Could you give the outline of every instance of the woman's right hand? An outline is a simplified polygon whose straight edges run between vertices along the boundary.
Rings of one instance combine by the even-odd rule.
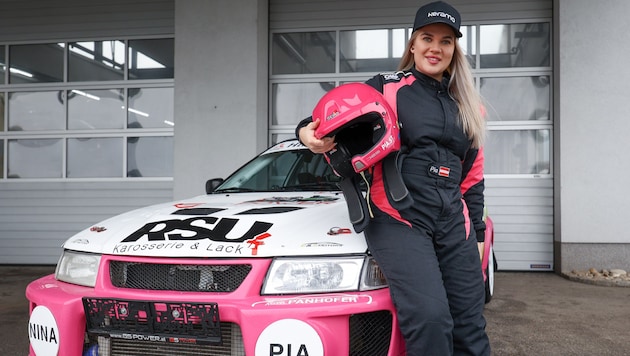
[[[333,149],[336,144],[333,137],[323,137],[322,139],[318,139],[315,135],[315,131],[320,123],[320,119],[318,118],[304,127],[299,130],[299,137],[300,141],[314,153],[324,153],[329,151]]]

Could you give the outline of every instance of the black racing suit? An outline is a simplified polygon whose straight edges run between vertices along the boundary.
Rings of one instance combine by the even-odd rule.
[[[488,355],[490,351],[483,314],[485,292],[479,254],[475,242],[484,240],[485,224],[483,220],[484,197],[483,162],[483,150],[473,148],[458,119],[458,105],[448,94],[448,77],[439,82],[414,70],[375,76],[366,82],[383,93],[390,105],[395,108],[400,124],[404,159],[401,166],[403,180],[414,201],[410,208],[399,210],[387,200],[378,165],[374,168],[370,197],[375,215],[365,229],[369,249],[385,273],[397,311],[399,325],[406,341],[407,355]]]
[[[488,355],[490,351],[483,314],[485,291],[476,240],[483,241],[485,225],[482,219],[484,202],[483,150],[473,148],[458,119],[458,105],[448,94],[448,77],[439,82],[413,69],[409,71],[377,75],[365,82],[383,93],[390,106],[396,111],[401,128],[402,155],[401,172],[403,180],[413,200],[411,207],[399,209],[387,197],[380,163],[373,168],[370,195],[373,216],[364,231],[368,247],[386,276],[393,301],[396,307],[398,323],[406,342],[407,355]],[[299,124],[296,132],[311,120],[307,118]]]
[[[478,242],[484,241],[485,225],[483,219],[484,201],[483,150],[470,148],[470,141],[463,131],[458,119],[458,106],[447,92],[448,77],[441,83],[413,69],[411,71],[377,75],[366,82],[384,94],[389,103],[395,110],[401,125],[401,141],[406,158],[434,164],[423,168],[427,168],[432,176],[444,177],[458,182],[469,212],[471,223],[476,232]],[[373,195],[379,193],[372,190],[373,201],[391,215],[397,215],[388,204],[384,197]],[[434,166],[438,163],[446,166]]]

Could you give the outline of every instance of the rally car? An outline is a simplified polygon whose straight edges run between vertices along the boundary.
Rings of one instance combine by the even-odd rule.
[[[32,282],[25,291],[30,305],[29,334],[31,355],[43,356],[120,355],[282,355],[286,356],[311,355],[404,355],[404,346],[385,279],[368,250],[363,235],[355,232],[349,221],[347,209],[337,176],[321,155],[315,155],[294,139],[274,145],[225,179],[208,180],[206,195],[135,210],[95,224],[67,240],[55,273]],[[489,218],[483,263],[487,301],[493,296],[492,224]]]

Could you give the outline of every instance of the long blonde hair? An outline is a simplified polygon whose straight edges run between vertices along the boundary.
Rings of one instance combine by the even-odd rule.
[[[459,41],[455,41],[455,48],[451,64],[447,70],[450,74],[449,89],[449,93],[453,99],[457,102],[459,109],[459,118],[465,133],[471,141],[473,148],[480,148],[484,143],[486,131],[485,110],[481,97],[475,86],[470,65],[465,55],[458,42]],[[420,31],[415,31],[407,43],[405,52],[399,64],[398,70],[406,71],[411,69],[414,65],[414,57],[411,48]]]

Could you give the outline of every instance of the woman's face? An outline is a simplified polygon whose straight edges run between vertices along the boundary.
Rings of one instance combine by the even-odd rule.
[[[450,65],[454,54],[456,38],[454,30],[448,25],[440,23],[425,26],[417,30],[418,32],[413,42],[410,50],[413,55],[416,69],[422,73],[440,81],[442,80],[443,74]]]

